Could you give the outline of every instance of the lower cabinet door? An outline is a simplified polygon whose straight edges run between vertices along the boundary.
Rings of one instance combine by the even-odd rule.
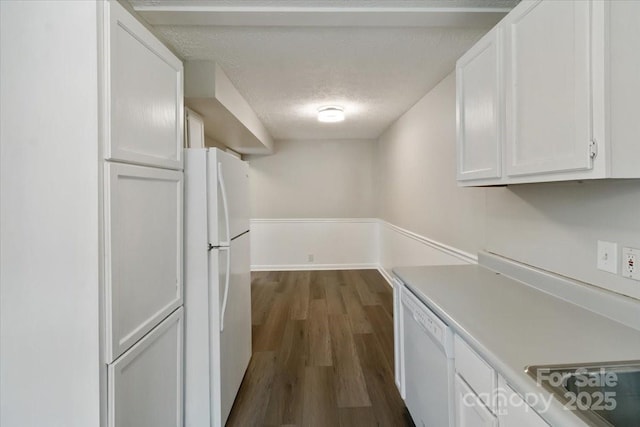
[[[500,427],[548,427],[548,425],[514,390],[501,378],[499,378],[499,388],[498,405],[499,421]]]
[[[403,319],[402,312],[401,294],[403,285],[398,279],[394,278],[393,281],[393,305],[394,337],[394,371],[395,383],[399,391],[402,398],[405,399],[404,378],[404,368],[403,364],[404,356],[403,352],[404,342],[404,329],[402,323]]]
[[[183,352],[183,309],[179,308],[108,367],[108,427],[178,427],[182,425],[183,416],[182,412],[183,390],[182,386]]]
[[[456,374],[455,381],[455,392],[456,398],[455,404],[456,426],[461,427],[494,427],[498,425],[496,416],[486,407],[482,401],[460,376]]]

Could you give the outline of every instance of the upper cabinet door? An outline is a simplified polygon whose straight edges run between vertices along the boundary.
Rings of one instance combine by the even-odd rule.
[[[107,163],[105,173],[105,246],[107,341],[107,361],[111,362],[148,332],[170,313],[182,304],[183,288],[182,283],[183,201],[183,172],[115,163]]]
[[[108,1],[106,8],[108,34],[105,38],[105,48],[108,53],[105,68],[106,80],[104,113],[106,118],[105,158],[109,159],[174,169],[182,169],[183,121],[183,63],[146,28],[131,15],[116,1]]]
[[[507,128],[506,171],[509,176],[530,175],[592,169],[590,148],[592,137],[591,104],[591,56],[590,35],[592,10],[590,1],[538,1],[522,1],[505,19],[506,71],[506,108]]]
[[[501,28],[495,28],[482,39],[458,61],[456,66],[457,126],[458,180],[462,181],[493,178],[501,178],[501,168],[503,96],[503,85],[501,61]]]

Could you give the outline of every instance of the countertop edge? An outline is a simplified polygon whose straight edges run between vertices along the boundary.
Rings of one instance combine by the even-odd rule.
[[[492,352],[472,335],[457,321],[453,318],[442,308],[421,291],[412,286],[403,279],[401,274],[397,273],[394,268],[393,274],[397,276],[405,286],[425,304],[438,316],[453,329],[455,333],[461,337],[488,363],[493,367],[496,371],[521,397],[528,393],[534,393],[545,397],[544,399],[551,402],[549,408],[544,408],[542,399],[536,405],[532,405],[533,409],[548,423],[552,426],[569,426],[583,427],[588,426],[579,417],[562,405],[550,392],[539,386],[532,380],[523,380],[524,368],[520,371],[516,371],[504,363],[500,357]],[[476,266],[488,271],[493,271],[481,266]],[[516,279],[510,279],[519,283]],[[543,291],[537,290],[539,292],[544,293]]]

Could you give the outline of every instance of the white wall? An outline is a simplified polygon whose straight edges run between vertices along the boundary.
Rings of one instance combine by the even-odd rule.
[[[351,269],[366,268],[378,268],[390,281],[392,268],[400,266],[417,265],[447,265],[473,263],[477,261],[475,254],[467,253],[375,218],[307,218],[301,219],[290,218],[286,219],[255,219],[251,221],[251,253],[252,271],[267,270]]]
[[[451,73],[380,136],[378,143],[377,162],[378,216],[392,224],[465,251],[475,253],[483,247],[485,227],[484,209],[485,198],[483,189],[458,188],[456,183],[455,158],[455,77]]]
[[[426,265],[455,265],[473,263],[477,263],[477,256],[439,242],[389,223],[383,220],[379,220],[378,233],[378,255],[377,264],[381,272],[390,280],[393,268],[405,266]]]
[[[372,218],[375,211],[373,181],[375,153],[375,142],[367,140],[350,140],[348,141],[278,141],[275,145],[275,154],[270,156],[247,156],[250,165],[251,199],[251,218]]]
[[[455,80],[452,72],[381,135],[373,151],[369,142],[354,144],[342,142],[288,142],[279,144],[276,156],[252,159],[253,218],[342,218],[377,217],[386,222],[379,226],[376,262],[388,270],[395,266],[411,264],[447,264],[470,261],[479,250],[486,250],[523,263],[640,299],[640,282],[596,270],[596,240],[606,240],[640,249],[640,180],[532,184],[493,188],[458,188],[455,175]],[[275,256],[280,265],[298,264],[293,253],[285,255],[284,240],[269,249],[261,243],[260,265]],[[296,247],[309,251],[314,245],[306,240]],[[266,250],[278,251],[283,257],[265,254]],[[327,226],[325,235],[332,235],[336,228]],[[353,252],[349,258],[353,260],[363,259]],[[374,214],[371,205],[375,201],[377,207]],[[453,248],[453,252],[447,253],[446,247]],[[340,232],[334,238],[340,240]]]
[[[458,188],[455,181],[455,98],[454,75],[450,74],[383,134],[379,140],[378,162],[379,216],[384,220],[463,251],[474,253],[482,249],[546,270],[640,299],[640,282],[596,270],[596,240],[607,240],[640,248],[640,180],[533,184],[494,188]]]
[[[640,299],[640,282],[597,270],[596,265],[597,240],[617,242],[622,246],[640,247],[640,180],[623,181],[575,182],[512,186],[505,188],[494,188],[487,190],[487,226],[485,247],[490,251],[540,268],[596,285]]]
[[[365,268],[375,266],[377,257],[376,230],[377,222],[371,219],[375,210],[373,180],[375,156],[375,141],[364,140],[314,141],[277,141],[275,154],[268,156],[247,156],[250,166],[250,174],[252,221],[252,269]],[[309,255],[313,256],[313,261],[309,261]]]
[[[93,2],[12,2],[0,1],[0,310],[0,423],[3,427],[76,426],[96,426],[100,423],[99,258],[99,198],[97,80],[97,5]]]
[[[302,219],[288,218],[286,219],[259,219],[251,221],[251,254],[252,270],[286,270],[309,269],[374,268],[378,265],[377,220],[368,218],[308,218]]]

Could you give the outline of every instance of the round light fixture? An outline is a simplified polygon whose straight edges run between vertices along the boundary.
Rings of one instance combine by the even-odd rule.
[[[344,109],[339,106],[325,106],[318,109],[318,121],[330,123],[343,121],[345,118]]]

